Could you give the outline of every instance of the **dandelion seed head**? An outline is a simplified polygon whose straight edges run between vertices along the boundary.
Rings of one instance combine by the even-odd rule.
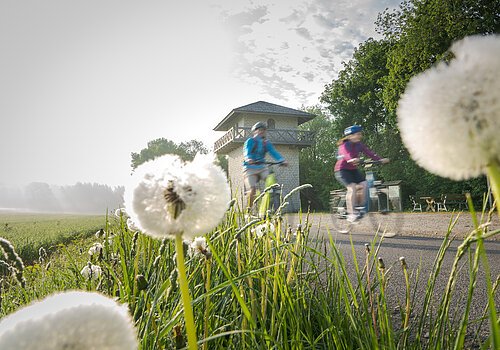
[[[195,237],[193,241],[189,243],[189,250],[190,256],[202,255],[206,257],[212,256],[207,246],[206,238],[204,237]]]
[[[165,155],[138,167],[125,191],[125,207],[131,219],[141,231],[156,237],[174,236],[181,233],[187,238],[192,238],[210,231],[219,223],[225,213],[230,197],[229,185],[222,169],[213,162],[213,156],[203,155],[197,155],[193,161],[185,163],[181,161],[179,157],[172,155]],[[177,207],[175,211],[171,210],[173,206]]]
[[[255,233],[258,238],[262,238],[265,234],[266,235],[270,233],[274,233],[275,232],[275,228],[273,224],[269,222],[270,223],[264,223],[256,226],[251,230]]]
[[[100,229],[95,233],[95,237],[99,239],[100,238],[104,236],[105,236],[105,232],[102,228]]]
[[[126,216],[127,214],[124,208],[119,208],[114,211],[114,215],[117,217]]]
[[[96,265],[94,265],[89,262],[80,272],[83,277],[88,280],[95,280],[99,279],[102,274],[102,270],[100,266]]]
[[[0,322],[0,349],[53,350],[71,349],[76,350],[92,349],[113,350],[134,350],[138,348],[138,344],[134,328],[126,306],[118,304],[109,298],[97,293],[73,291],[53,295],[27,306],[4,318]]]
[[[497,134],[500,129],[500,80],[498,74],[500,70],[500,36],[495,35],[487,36],[470,36],[452,45],[451,50],[456,57],[448,64],[442,63],[412,78],[400,100],[397,113],[402,138],[412,157],[421,166],[435,174],[457,180],[472,178],[486,173],[486,167],[493,162],[500,162],[500,139]]]
[[[102,253],[103,249],[103,247],[101,243],[94,243],[92,247],[89,248],[88,255],[91,256],[95,255],[96,254],[98,255]]]
[[[139,231],[139,229],[135,224],[131,218],[127,218],[127,219],[126,223],[129,230],[132,231]]]

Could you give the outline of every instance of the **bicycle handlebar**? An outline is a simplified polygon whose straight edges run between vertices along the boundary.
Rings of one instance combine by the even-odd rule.
[[[262,162],[256,162],[251,164],[258,165],[262,164],[269,165],[279,165],[284,163],[284,161],[278,162],[273,162],[266,161]]]
[[[364,166],[377,165],[383,164],[382,160],[368,160],[360,159],[360,160],[359,164]]]

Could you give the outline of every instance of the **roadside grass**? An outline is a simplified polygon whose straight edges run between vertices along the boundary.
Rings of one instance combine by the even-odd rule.
[[[414,279],[404,261],[385,263],[377,253],[382,242],[378,234],[365,248],[364,254],[358,257],[351,241],[351,255],[346,258],[331,235],[325,240],[309,239],[310,225],[307,213],[300,216],[300,226],[289,228],[279,215],[260,220],[247,219],[238,207],[231,207],[221,225],[205,236],[209,254],[193,251],[185,244],[186,265],[199,348],[205,349],[461,349],[470,344],[487,348],[497,348],[498,323],[494,305],[499,280],[489,275],[483,240],[500,232],[487,230],[490,216],[485,215],[456,252],[453,268],[449,276],[442,276],[442,264],[452,239],[452,224],[448,229],[426,283],[425,294],[416,306]],[[8,314],[23,305],[57,291],[72,289],[97,290],[127,304],[136,326],[141,349],[167,349],[184,348],[186,344],[183,305],[178,285],[174,241],[154,239],[129,229],[125,224],[125,217],[109,217],[104,226],[105,237],[84,236],[70,244],[58,244],[52,255],[46,258],[37,257],[35,264],[25,268],[26,287],[21,287],[14,277],[5,274],[1,280],[1,301],[0,316]],[[488,298],[484,302],[484,316],[472,321],[469,314],[480,265],[485,269]],[[466,307],[456,311],[452,304],[459,264],[469,267],[470,282],[466,299]],[[398,313],[394,314],[386,296],[391,287],[393,269],[402,269],[405,293]],[[85,279],[80,272],[89,263],[99,265],[103,272],[95,279]],[[485,338],[474,332],[478,323],[490,322],[490,336]],[[436,281],[439,277],[448,280],[444,293],[436,293]],[[88,255],[89,248],[97,242],[103,245],[102,254]],[[264,236],[259,238],[255,229],[262,224]]]

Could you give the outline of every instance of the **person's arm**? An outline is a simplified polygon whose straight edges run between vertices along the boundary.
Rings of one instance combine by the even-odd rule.
[[[369,157],[373,160],[377,161],[383,159],[373,151],[367,147],[364,143],[360,143],[361,147],[361,152]]]
[[[267,144],[267,150],[270,154],[276,161],[277,162],[284,162],[285,164],[285,159],[274,147],[271,142],[268,141]]]

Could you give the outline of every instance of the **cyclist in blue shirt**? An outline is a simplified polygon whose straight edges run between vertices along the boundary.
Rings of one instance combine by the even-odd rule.
[[[244,170],[244,179],[245,191],[248,201],[247,203],[250,208],[254,200],[257,188],[257,184],[260,180],[264,181],[270,173],[265,163],[265,156],[267,152],[278,162],[283,162],[280,164],[286,166],[287,164],[284,157],[276,150],[270,141],[266,139],[267,125],[262,122],[258,122],[252,126],[253,136],[247,139],[244,144],[244,160],[243,164]]]

